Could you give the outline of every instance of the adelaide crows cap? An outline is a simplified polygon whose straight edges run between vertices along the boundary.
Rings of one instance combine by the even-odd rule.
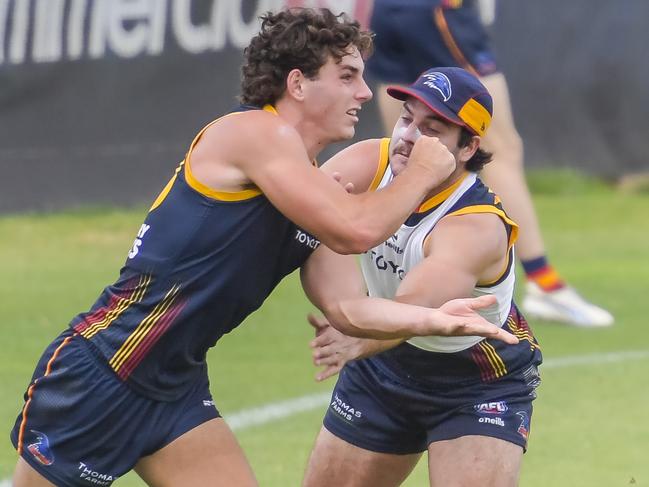
[[[491,123],[493,107],[491,95],[477,77],[462,68],[452,67],[437,67],[428,70],[421,74],[415,82],[407,87],[395,86],[388,86],[387,93],[392,97],[403,101],[411,96],[419,100],[444,119],[452,123],[463,126],[476,135],[483,136]]]

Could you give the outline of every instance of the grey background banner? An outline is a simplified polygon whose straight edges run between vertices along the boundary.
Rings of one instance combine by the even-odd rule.
[[[367,18],[369,1],[187,0],[0,0],[0,199],[0,213],[55,209],[88,204],[130,205],[150,202],[170,177],[198,129],[236,105],[242,49],[257,28],[257,15],[282,4],[328,6]],[[649,66],[647,62],[649,3],[644,0],[547,0],[543,2],[500,1],[491,31],[499,65],[508,77],[516,121],[526,145],[526,164],[530,167],[567,166],[609,178],[646,170],[649,126]],[[372,102],[364,108],[356,139],[381,136],[376,109]]]

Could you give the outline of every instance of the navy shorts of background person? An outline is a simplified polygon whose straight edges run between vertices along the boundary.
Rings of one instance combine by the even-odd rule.
[[[368,60],[367,69],[370,76],[384,82],[406,84],[410,83],[431,66],[459,66],[476,75],[485,76],[496,72],[497,68],[494,55],[490,49],[488,36],[472,0],[457,1],[441,0],[417,0],[405,2],[398,0],[375,0],[370,25],[375,34],[375,51],[372,57]]]

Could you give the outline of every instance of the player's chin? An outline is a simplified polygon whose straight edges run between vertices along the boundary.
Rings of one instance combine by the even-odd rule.
[[[392,172],[395,176],[404,170],[407,165],[408,158],[400,154],[394,154],[390,159],[390,165]]]
[[[353,138],[355,134],[355,125],[351,125],[353,126],[348,126],[341,130],[341,139],[339,140],[347,140]]]
[[[339,132],[335,135],[334,135],[329,139],[329,143],[337,143],[346,141],[352,139],[354,136],[354,131],[350,131],[352,132]]]

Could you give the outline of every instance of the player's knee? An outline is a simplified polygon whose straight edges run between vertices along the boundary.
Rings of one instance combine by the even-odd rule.
[[[477,486],[486,487],[518,487],[518,472],[501,470],[496,472],[493,465],[486,466],[474,465],[474,468],[466,472],[458,483],[453,485],[453,487],[473,487]]]
[[[489,455],[475,458],[474,468],[466,472],[466,476],[461,485],[466,487],[479,485],[485,487],[517,487],[520,468],[520,462],[513,459],[509,460],[503,453],[496,458]]]
[[[511,157],[515,164],[523,165],[524,151],[524,146],[523,141],[521,137],[518,132],[514,129],[509,135],[509,139],[508,144],[509,150],[512,155]]]

